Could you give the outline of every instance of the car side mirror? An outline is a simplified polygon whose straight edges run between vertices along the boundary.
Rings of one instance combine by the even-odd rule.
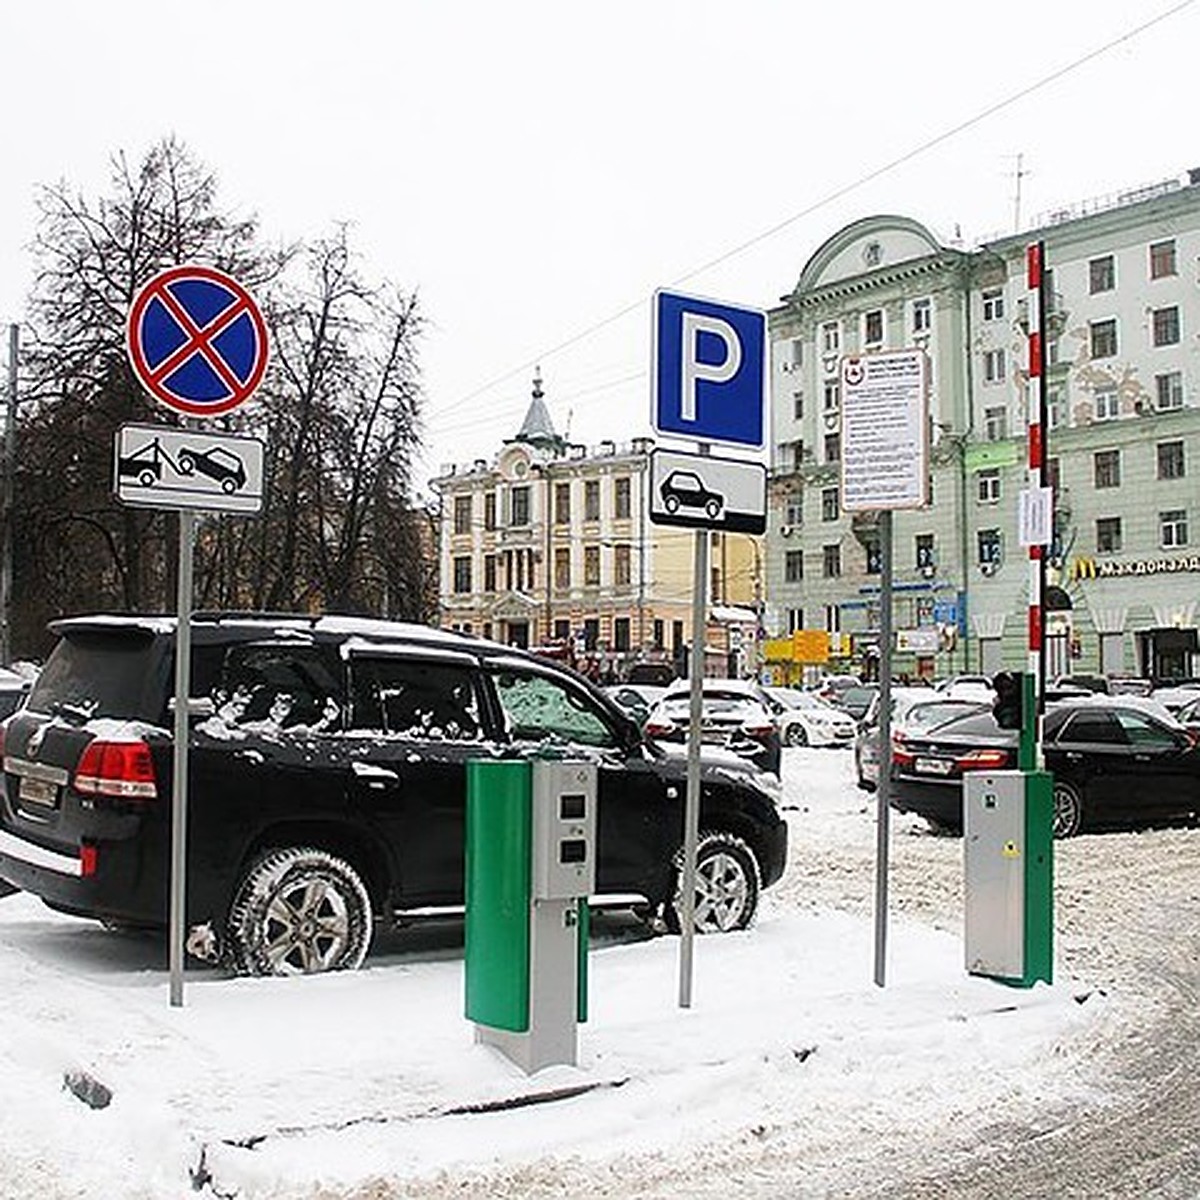
[[[208,719],[216,714],[216,706],[211,697],[189,697],[187,707],[189,721]],[[176,702],[175,697],[171,697],[168,702],[168,711],[172,716],[176,710]]]

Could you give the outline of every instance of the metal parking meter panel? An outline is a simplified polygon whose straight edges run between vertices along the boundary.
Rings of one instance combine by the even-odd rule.
[[[588,897],[595,888],[597,773],[595,764],[564,761],[482,761],[469,762],[466,855],[466,1016],[476,1023],[476,1041],[494,1046],[529,1074],[552,1064],[576,1064],[578,1022],[586,1019]]]
[[[970,772],[963,779],[966,970],[1020,986],[1052,980],[1052,888],[1051,777],[1044,773],[1020,771]]]

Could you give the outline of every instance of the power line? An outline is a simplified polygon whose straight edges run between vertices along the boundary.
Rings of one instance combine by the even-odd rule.
[[[874,181],[978,124],[1054,83],[1193,5],[1196,0],[1182,0],[1175,5],[981,110],[972,116],[929,138],[856,179],[836,189],[799,211],[670,281],[670,287],[686,282],[742,254],[816,212]],[[452,412],[498,386],[597,333],[643,307],[646,299],[641,297],[519,365],[492,379],[446,406],[441,415]]]

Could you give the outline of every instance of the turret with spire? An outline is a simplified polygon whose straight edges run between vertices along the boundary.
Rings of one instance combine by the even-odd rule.
[[[566,440],[556,432],[544,399],[540,367],[536,367],[533,379],[532,399],[520,429],[514,438],[507,440],[528,444],[538,449],[557,455],[565,452]]]

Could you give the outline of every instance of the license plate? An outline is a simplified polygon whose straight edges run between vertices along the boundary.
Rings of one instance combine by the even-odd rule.
[[[920,757],[915,760],[914,766],[915,772],[938,775],[947,775],[953,770],[953,762],[946,760]]]
[[[44,806],[54,807],[57,802],[58,789],[55,784],[39,779],[28,777],[21,777],[19,785],[19,798],[24,801]]]

